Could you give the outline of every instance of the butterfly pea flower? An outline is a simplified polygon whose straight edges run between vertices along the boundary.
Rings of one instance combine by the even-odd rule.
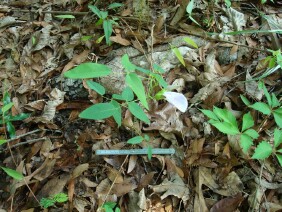
[[[187,110],[188,106],[188,102],[185,96],[181,93],[166,91],[163,94],[163,95],[168,102],[174,106],[179,110],[184,113]]]

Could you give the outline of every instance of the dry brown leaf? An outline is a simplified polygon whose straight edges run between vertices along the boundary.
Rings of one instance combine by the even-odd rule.
[[[152,186],[148,186],[151,188],[152,188],[155,193],[164,193],[160,196],[162,200],[171,195],[180,198],[178,199],[182,199],[183,203],[186,204],[186,202],[190,197],[190,192],[187,186],[183,181],[179,175],[175,173],[173,173],[171,174],[171,178],[169,181],[166,177],[160,185]]]
[[[56,162],[56,159],[51,160],[47,158],[46,159],[47,161],[45,166],[39,173],[34,176],[34,178],[40,181],[44,180],[45,179],[50,176],[50,175],[53,171],[54,166]]]
[[[215,204],[213,206],[210,210],[210,212],[232,212],[236,211],[236,210],[240,204],[244,199],[241,193],[239,193],[233,197],[229,197],[222,199]]]
[[[118,183],[122,183],[123,181],[123,177],[121,173],[117,170],[113,168],[108,168],[107,174],[108,178],[112,181],[110,182]]]
[[[80,176],[84,171],[88,170],[89,166],[89,164],[87,163],[83,164],[81,164],[76,167],[73,171],[71,177],[73,179],[74,179]]]
[[[129,46],[131,44],[130,41],[129,41],[126,39],[122,38],[120,34],[115,35],[117,36],[112,36],[111,35],[110,40],[116,43],[118,43],[124,46]]]
[[[131,191],[133,191],[136,187],[137,189],[137,185],[130,179],[126,179],[128,180],[125,180],[121,183],[115,183],[112,188],[111,193],[116,195],[118,197],[126,194],[130,192]]]
[[[127,173],[129,173],[135,168],[137,161],[138,157],[135,155],[133,155],[129,157],[129,159]]]
[[[139,183],[138,188],[137,190],[139,191],[141,190],[148,185],[149,185],[153,178],[155,174],[155,172],[151,172],[147,174],[142,177]]]

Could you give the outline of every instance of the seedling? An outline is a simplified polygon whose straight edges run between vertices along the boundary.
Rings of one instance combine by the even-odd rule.
[[[249,149],[254,145],[253,141],[259,138],[258,132],[252,128],[254,125],[254,121],[250,113],[244,114],[242,123],[241,130],[239,129],[237,121],[235,117],[231,112],[226,109],[222,109],[214,107],[213,111],[207,110],[200,110],[210,119],[209,123],[215,127],[221,132],[228,135],[240,135],[240,144],[244,153],[248,153]],[[265,86],[262,82],[259,82],[259,88],[263,90],[266,97],[267,103],[262,102],[258,102],[251,104],[250,102],[245,96],[241,95],[242,101],[250,108],[256,110],[264,115],[264,120],[268,119],[273,115],[275,122],[279,128],[282,128],[282,108],[281,104],[278,100],[274,93],[270,95]],[[268,142],[264,140],[259,142],[252,156],[253,159],[260,159],[262,160],[268,158],[273,152],[282,167],[282,148],[278,146],[282,143],[282,131],[277,128],[274,131],[274,145],[272,145]]]
[[[121,113],[123,106],[129,109],[133,116],[147,124],[150,124],[150,121],[144,110],[149,110],[147,98],[153,98],[158,100],[162,98],[166,98],[168,102],[172,103],[177,108],[182,112],[186,111],[188,104],[186,99],[183,94],[179,94],[175,92],[166,91],[167,85],[166,81],[163,79],[162,75],[164,71],[161,67],[156,64],[153,65],[153,70],[144,69],[131,63],[127,54],[126,54],[121,57],[121,62],[125,70],[125,80],[126,86],[120,94],[113,94],[111,99],[107,98],[108,102],[99,103],[92,106],[81,112],[79,116],[81,118],[99,120],[111,117],[112,116],[120,128],[122,121]],[[111,69],[103,64],[93,63],[84,63],[64,73],[64,77],[75,79],[85,79],[103,77],[111,74]],[[100,84],[90,80],[85,81],[91,90],[92,89],[102,96],[106,93],[106,89]],[[131,144],[136,144],[144,141],[148,142],[150,138],[146,135],[138,135],[127,142]],[[143,78],[147,79],[150,85],[147,92],[144,87],[142,80]],[[148,157],[151,158],[152,154],[152,147],[148,144],[147,147]],[[161,91],[156,96],[154,92],[155,88]],[[134,94],[137,98],[136,101]]]
[[[101,42],[101,41],[105,35],[106,40],[106,42],[109,46],[111,44],[110,39],[111,33],[112,35],[113,27],[112,29],[113,24],[117,24],[117,22],[115,22],[119,19],[114,18],[110,19],[108,15],[108,11],[103,11],[99,10],[96,6],[92,5],[88,5],[89,9],[99,17],[99,19],[97,23],[96,24],[97,26],[103,24],[104,34],[104,36],[101,37],[99,42]],[[108,10],[117,8],[123,6],[123,4],[119,3],[111,3],[107,8]]]
[[[48,208],[55,205],[57,203],[62,203],[68,201],[68,195],[64,193],[59,193],[57,194],[56,194],[50,197],[46,198],[42,198],[40,201],[40,206],[44,208]]]

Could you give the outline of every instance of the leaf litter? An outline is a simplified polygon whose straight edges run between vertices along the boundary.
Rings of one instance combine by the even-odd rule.
[[[259,102],[263,97],[263,91],[258,89],[254,80],[266,67],[267,48],[275,50],[281,48],[281,36],[276,33],[258,33],[238,35],[233,36],[225,33],[247,29],[257,30],[262,25],[261,30],[278,30],[282,19],[278,8],[281,2],[266,1],[268,4],[232,2],[232,8],[227,8],[223,2],[205,1],[195,1],[191,19],[184,18],[188,1],[177,2],[171,1],[144,1],[130,0],[122,7],[109,13],[117,19],[118,25],[113,25],[113,33],[109,40],[113,45],[106,45],[103,28],[97,22],[98,18],[87,13],[89,1],[46,1],[36,0],[32,2],[3,1],[0,7],[0,82],[2,94],[7,91],[11,94],[13,103],[12,114],[16,115],[25,112],[32,112],[31,118],[15,123],[17,138],[9,140],[9,146],[0,147],[1,160],[0,165],[17,170],[25,176],[21,181],[12,180],[1,172],[0,209],[4,211],[31,211],[39,209],[39,200],[62,192],[68,195],[68,201],[56,205],[57,209],[72,211],[97,211],[106,202],[115,202],[122,211],[236,211],[259,210],[280,211],[282,202],[280,195],[282,176],[281,167],[272,165],[275,161],[268,159],[262,165],[239,153],[241,148],[236,150],[237,137],[227,137],[212,128],[198,108],[211,109],[215,106],[224,105],[240,118],[247,108],[238,97],[241,93]],[[136,121],[128,110],[123,112],[123,124],[119,129],[112,118],[101,120],[84,120],[77,118],[80,111],[93,103],[103,102],[98,94],[89,90],[88,83],[82,80],[63,81],[62,74],[84,62],[95,62],[107,65],[117,71],[114,79],[97,79],[111,92],[124,87],[123,72],[120,59],[126,52],[134,64],[143,67],[151,67],[154,61],[166,71],[164,76],[172,91],[181,92],[188,101],[188,110],[185,102],[177,103],[171,97],[171,102],[184,113],[179,112],[172,104],[163,102],[150,102],[151,109],[148,113],[151,122],[146,124]],[[145,156],[114,156],[102,157],[94,154],[97,149],[116,149],[133,148],[125,142],[141,132],[149,135],[153,148],[174,148],[177,152],[171,156],[153,155],[151,161]],[[281,95],[281,89],[277,89],[281,80],[281,74],[277,72],[266,77],[265,82],[277,95]],[[274,124],[270,122],[260,126],[264,137],[269,138],[269,131]],[[97,8],[106,9],[111,2],[97,2]],[[181,56],[175,57],[170,45],[181,50]],[[56,15],[74,15],[74,19],[59,19]],[[5,129],[1,128],[1,140],[6,138]],[[253,115],[256,123],[261,123],[260,117]],[[267,15],[250,11],[263,10]],[[211,36],[207,35],[207,31],[215,33]],[[190,44],[183,41],[187,36]],[[144,147],[144,143],[136,146]],[[194,21],[201,24],[200,28]],[[79,96],[83,92],[88,94]],[[177,58],[181,58],[182,64]]]

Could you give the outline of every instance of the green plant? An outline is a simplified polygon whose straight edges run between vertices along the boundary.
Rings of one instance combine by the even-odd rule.
[[[173,51],[177,58],[184,67],[186,66],[184,59],[182,55],[177,47],[171,46],[172,51]],[[198,46],[194,40],[188,37],[184,37],[186,38],[183,38],[183,42],[184,40],[187,44],[196,49],[198,49]]]
[[[23,120],[29,117],[30,114],[22,113],[17,115],[13,115],[11,114],[11,110],[13,106],[13,102],[11,102],[11,99],[8,92],[4,92],[4,95],[2,100],[3,104],[0,111],[0,118],[1,116],[0,124],[4,125],[8,133],[10,138],[14,138],[16,137],[15,128],[12,122],[17,121]],[[4,167],[1,166],[0,168],[8,175],[17,180],[21,180],[23,179],[23,175],[15,170]],[[0,141],[0,145],[4,144],[8,141],[5,139],[1,139]]]
[[[80,113],[79,118],[99,120],[111,117],[113,117],[117,124],[121,127],[122,119],[122,108],[128,108],[132,115],[149,125],[150,121],[144,110],[149,110],[149,106],[147,100],[148,98],[160,100],[165,98],[183,112],[187,109],[188,104],[186,98],[181,94],[166,91],[167,85],[166,81],[163,79],[162,75],[165,71],[161,67],[154,63],[151,71],[137,66],[131,63],[127,54],[126,54],[121,57],[121,62],[125,70],[125,80],[126,86],[120,94],[112,94],[112,98],[108,98],[104,97],[107,101],[93,105]],[[64,73],[64,77],[75,79],[85,79],[103,77],[111,74],[111,69],[103,64],[93,63],[84,63]],[[85,80],[89,88],[95,91],[102,96],[106,93],[106,89],[100,84],[90,80]],[[134,144],[149,140],[150,139],[146,136],[139,135],[129,140],[129,143]],[[147,91],[143,85],[142,79],[147,79],[149,85]],[[148,157],[151,158],[152,154],[152,149],[150,145],[148,145]],[[136,95],[137,99],[135,99],[134,94]],[[155,94],[158,90],[159,92]]]
[[[99,19],[97,23],[96,22],[96,26],[103,24],[104,34],[104,35],[106,39],[106,42],[109,46],[110,44],[110,37],[112,33],[113,29],[113,27],[112,29],[113,24],[117,24],[116,20],[118,20],[119,19],[115,18],[110,19],[108,15],[108,11],[103,11],[99,10],[96,6],[92,5],[88,5],[89,9],[95,14],[99,17]],[[117,8],[123,6],[123,4],[119,3],[111,3],[107,8],[108,10]],[[103,36],[100,40],[100,43],[103,38]]]
[[[56,194],[50,197],[46,198],[42,198],[40,201],[40,206],[44,208],[47,208],[53,206],[57,203],[62,203],[68,201],[68,197],[67,194],[63,193],[60,193]]]
[[[281,51],[280,49],[275,51],[273,50],[267,50],[273,54],[263,59],[263,62],[265,65],[266,63],[268,67],[266,71],[258,78],[255,78],[259,80],[260,80],[268,76],[276,71],[280,69],[282,69],[282,56]]]
[[[199,26],[202,26],[192,17],[192,13],[194,6],[194,0],[191,0],[188,4],[186,8],[186,11],[188,15],[188,18],[193,22]]]
[[[116,206],[116,203],[114,202],[105,202],[101,208],[105,210],[105,212],[120,212],[120,208]]]
[[[243,116],[241,128],[239,129],[237,121],[235,117],[231,112],[226,109],[222,109],[214,107],[213,111],[209,110],[200,110],[210,119],[209,123],[215,127],[221,132],[229,135],[236,136],[240,136],[240,144],[244,153],[246,153],[249,151],[250,147],[254,146],[253,140],[260,138],[258,132],[252,128],[254,126],[254,122],[253,118],[249,112]],[[248,107],[258,111],[263,114],[264,122],[272,117],[274,117],[275,122],[280,129],[282,126],[282,108],[281,104],[278,100],[274,93],[270,95],[265,86],[262,82],[259,82],[259,88],[263,89],[267,102],[268,103],[261,102],[257,102],[252,105],[245,96],[241,95],[241,99]],[[277,128],[274,131],[274,145],[271,145],[270,142],[264,141],[260,141],[256,148],[255,147],[254,153],[252,156],[253,159],[265,159],[274,153],[282,167],[282,148],[278,148],[282,142],[282,131]]]

